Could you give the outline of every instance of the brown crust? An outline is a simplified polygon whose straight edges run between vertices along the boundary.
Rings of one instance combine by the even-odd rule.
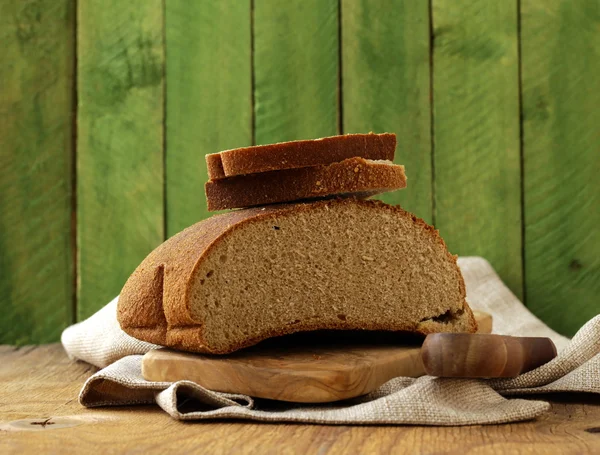
[[[274,171],[210,181],[205,184],[208,207],[209,211],[256,206],[352,193],[366,193],[374,194],[406,187],[406,178],[403,166],[388,162],[372,161],[356,157],[327,165]]]
[[[349,158],[358,157],[375,160],[386,160],[393,161],[396,145],[396,135],[391,133],[375,134],[352,134],[335,136],[312,140],[302,140],[228,150],[218,153],[206,155],[207,170],[210,179],[214,180],[230,177],[271,171],[329,164],[342,161]]]
[[[318,206],[333,204],[351,204],[383,209],[400,216],[409,216],[416,226],[424,230],[445,248],[445,243],[436,229],[398,206],[391,206],[379,201],[348,198],[307,203],[287,204],[241,210],[211,217],[190,227],[163,243],[146,258],[129,278],[119,297],[117,316],[122,329],[131,336],[153,343],[188,351],[221,354],[228,353],[255,344],[264,339],[300,331],[323,329],[353,329],[407,331],[425,334],[433,331],[432,325],[420,327],[391,323],[386,326],[370,324],[353,327],[346,325],[324,325],[317,322],[288,326],[221,351],[206,345],[202,333],[202,322],[193,319],[189,305],[192,279],[203,258],[209,254],[212,247],[236,230],[243,228],[245,224],[271,217],[314,209]],[[475,319],[464,298],[466,292],[463,278],[456,266],[459,278],[457,283],[464,302],[465,331],[474,333],[477,329]],[[455,265],[457,257],[447,253]]]
[[[205,158],[207,166],[207,170],[209,179],[214,180],[221,179],[227,177],[225,174],[221,157],[221,153],[207,154]]]

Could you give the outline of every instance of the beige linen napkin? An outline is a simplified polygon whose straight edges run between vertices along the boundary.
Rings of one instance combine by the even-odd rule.
[[[494,333],[525,336],[546,336],[553,340],[559,351],[558,357],[544,366],[513,379],[488,381],[482,380],[443,379],[426,376],[419,378],[395,378],[370,394],[352,400],[322,405],[303,405],[256,399],[246,396],[209,391],[192,382],[161,383],[145,381],[141,374],[141,355],[157,346],[134,339],[122,332],[116,319],[116,299],[88,319],[64,330],[61,341],[70,356],[103,368],[86,381],[79,397],[80,403],[86,407],[156,403],[172,417],[179,420],[196,420],[232,418],[262,421],[340,424],[404,424],[449,425],[487,424],[519,421],[534,418],[549,409],[549,403],[527,399],[505,398],[505,396],[559,392],[585,392],[600,393],[600,315],[588,322],[571,341],[551,330],[527,310],[502,282],[486,260],[475,257],[459,258],[467,289],[467,299],[473,308],[491,313],[494,318]]]

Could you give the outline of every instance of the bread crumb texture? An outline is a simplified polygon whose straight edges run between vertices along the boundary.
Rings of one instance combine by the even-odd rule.
[[[347,198],[235,211],[198,223],[172,238],[149,256],[127,282],[119,300],[119,321],[126,332],[141,339],[189,351],[220,353],[228,353],[271,337],[295,332],[322,329],[361,329],[418,332],[475,332],[477,323],[465,301],[465,286],[454,256],[449,254],[443,241],[432,227],[404,210],[380,202]],[[164,272],[164,286],[156,275]],[[155,292],[141,292],[150,286]]]

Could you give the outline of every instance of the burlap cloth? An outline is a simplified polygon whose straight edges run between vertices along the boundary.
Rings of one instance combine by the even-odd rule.
[[[116,299],[88,319],[65,330],[62,335],[62,343],[70,356],[103,368],[86,381],[79,395],[80,404],[89,407],[155,403],[176,420],[196,420],[233,418],[262,421],[340,424],[404,424],[449,425],[487,424],[512,422],[535,418],[550,408],[547,402],[507,396],[539,394],[550,392],[585,392],[600,393],[600,315],[585,324],[571,341],[553,331],[532,315],[501,281],[488,262],[481,258],[467,257],[458,260],[466,282],[468,301],[473,308],[492,313],[494,320],[494,333],[513,335],[551,337],[560,353],[553,361],[535,370],[510,380],[482,380],[442,379],[426,376],[417,379],[400,377],[390,381],[374,392],[356,399],[324,405],[302,405],[256,399],[247,396],[212,392],[192,382],[161,383],[145,381],[141,374],[141,355],[157,346],[133,339],[120,330],[116,318]]]

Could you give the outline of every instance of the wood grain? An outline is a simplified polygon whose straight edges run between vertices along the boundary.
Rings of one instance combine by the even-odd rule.
[[[521,337],[497,335],[436,333],[428,335],[423,344],[421,354],[425,372],[429,375],[441,377],[470,378],[512,378],[541,366],[553,359],[557,354],[556,347],[550,338],[540,337]]]
[[[251,32],[250,0],[227,0],[212,2],[191,2],[184,0],[170,0],[165,3],[166,13],[166,195],[167,235],[172,236],[186,227],[209,216],[204,195],[204,182],[208,179],[204,155],[228,149],[251,145],[252,139]]]
[[[285,341],[283,346],[278,346],[273,343],[222,358],[165,350],[151,351],[144,356],[142,371],[144,378],[157,382],[185,380],[193,381],[210,390],[250,395],[254,397],[301,403],[323,403],[353,398],[371,392],[392,378],[400,376],[417,377],[423,375],[423,366],[420,359],[420,346],[384,343],[372,345],[355,343],[345,344],[329,342],[327,346],[288,345]]]
[[[153,350],[144,355],[142,366],[142,374],[145,379],[158,382],[193,381],[210,390],[250,395],[254,397],[304,403],[321,403],[353,398],[373,391],[394,377],[421,377],[425,372],[421,357],[423,337],[410,337],[405,334],[357,333],[335,333],[306,333],[268,340],[257,345],[225,356],[216,356],[179,352],[166,349]],[[491,314],[474,312],[481,333],[489,333],[491,329]],[[438,360],[439,346],[433,341],[428,359]]]
[[[429,2],[409,2],[402,0],[341,0],[341,19],[343,133],[364,132],[395,132],[398,140],[395,162],[406,166],[409,183],[407,190],[393,192],[377,197],[388,203],[397,204],[432,223],[431,127]]]
[[[73,145],[73,118],[71,113],[73,101],[74,23],[74,2],[70,0],[27,1],[0,1],[0,274],[0,342],[24,343],[56,341],[64,327],[72,322],[73,304],[73,256],[71,244],[71,176]]]
[[[517,1],[491,2],[480,0],[459,3],[441,0],[434,0],[432,4],[434,44],[433,52],[434,120],[434,189],[435,205],[434,222],[452,253],[462,255],[481,255],[489,261],[510,289],[519,297],[523,296],[520,152]]]
[[[521,6],[523,121],[525,229],[525,267],[527,304],[535,314],[556,330],[571,336],[586,322],[600,312],[600,178],[600,81],[600,5],[597,0],[570,1],[552,0],[542,3],[523,0]]]
[[[512,453],[518,454],[557,453],[572,454],[591,453],[598,447],[600,422],[600,398],[594,395],[550,395],[552,409],[547,414],[533,421],[515,424],[460,427],[300,425],[239,422],[205,422],[196,424],[175,422],[156,406],[141,406],[87,409],[77,404],[77,395],[83,383],[94,371],[84,363],[69,361],[60,345],[19,348],[0,346],[0,381],[3,385],[3,394],[0,403],[0,453],[49,453],[60,449],[61,453],[87,453],[107,446],[113,452],[164,453],[188,453],[192,451],[208,453],[301,453],[339,454],[346,453],[394,453],[403,454],[426,453],[476,453],[489,454]]]
[[[129,275],[144,257],[163,240],[163,83],[164,63],[162,2],[158,0],[110,1],[90,0],[78,5],[78,146],[77,181],[78,293],[78,318],[82,319],[92,314],[119,293]]]
[[[253,18],[254,36],[254,86],[255,144],[262,144],[301,139],[309,139],[330,136],[338,133],[338,0],[288,0],[284,2],[273,0],[256,0],[254,4]]]

